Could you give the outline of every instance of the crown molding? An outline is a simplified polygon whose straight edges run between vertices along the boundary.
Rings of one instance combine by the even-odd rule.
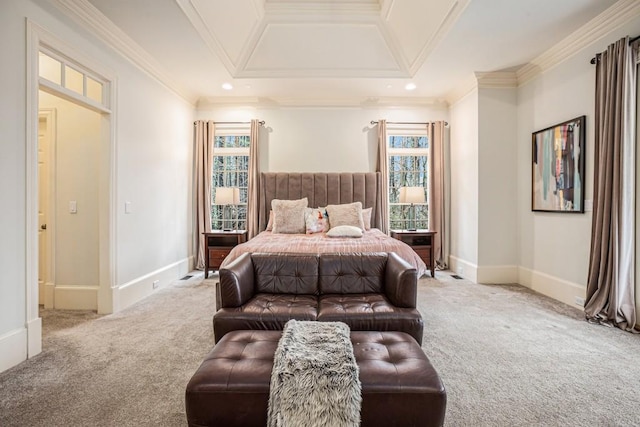
[[[475,75],[471,75],[466,78],[458,85],[451,91],[447,94],[445,98],[449,106],[452,106],[458,102],[472,92],[478,88],[478,83],[477,79]]]
[[[368,98],[360,103],[360,107],[377,108],[381,107],[388,108],[419,108],[427,106],[446,108],[448,107],[446,100],[434,97],[379,97],[381,98],[371,97],[373,98]]]
[[[497,72],[475,72],[475,76],[478,88],[516,88],[518,85],[517,74],[514,72],[509,72],[499,71]]]
[[[197,96],[179,85],[167,74],[156,60],[112,22],[107,18],[94,6],[86,0],[51,0],[53,4],[65,15],[81,26],[81,27],[112,48],[142,71],[161,84],[166,88],[186,101],[191,105],[195,105]]]
[[[269,69],[255,68],[253,69],[247,69],[240,71],[232,77],[237,78],[307,78],[311,77],[316,78],[411,78],[411,76],[401,69],[393,70],[377,69],[333,69],[314,68],[302,69]]]
[[[531,80],[540,74],[554,67],[633,19],[640,15],[640,0],[620,0],[557,44],[522,67],[516,72],[519,86]]]
[[[425,42],[420,51],[409,67],[410,74],[413,76],[417,73],[424,64],[428,56],[448,33],[460,17],[469,4],[471,0],[459,0],[454,2],[440,24],[437,30],[432,37]]]
[[[414,78],[415,72],[410,71],[409,61],[404,54],[401,45],[394,36],[385,23],[387,19],[383,19],[379,17],[376,24],[379,31],[390,53],[394,59],[398,67],[407,78]]]
[[[257,16],[261,19],[264,14],[265,10],[265,1],[267,0],[252,0]]]
[[[316,98],[282,97],[265,98],[259,97],[204,97],[199,99],[197,106],[197,110],[204,110],[227,107],[268,108],[378,108],[420,108],[428,106],[447,108],[447,104],[445,100],[434,98],[417,97],[413,98],[405,97],[362,98],[358,97],[346,98]]]
[[[447,94],[446,99],[450,107],[458,102],[474,90],[481,88],[508,88],[521,86],[542,73],[554,67],[585,48],[604,37],[611,32],[640,15],[640,2],[636,0],[620,0],[583,26],[515,72],[476,72],[474,76],[469,76],[454,89]]]
[[[209,29],[201,15],[191,0],[175,0],[176,3],[182,11],[200,37],[215,56],[219,58],[231,76],[235,76],[237,70],[237,66],[231,58],[220,41]],[[258,21],[260,21],[261,17],[258,12]]]
[[[290,0],[286,1],[266,1],[264,4],[264,10],[269,13],[288,14],[300,14],[319,13],[323,14],[327,13],[334,14],[338,13],[341,14],[375,14],[379,15],[381,12],[381,7],[379,2],[345,0],[337,2],[315,1],[295,1]]]

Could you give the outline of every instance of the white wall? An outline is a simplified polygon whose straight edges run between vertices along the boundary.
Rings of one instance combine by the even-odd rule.
[[[478,216],[479,200],[479,163],[478,158],[479,130],[478,91],[477,88],[451,106],[451,129],[450,133],[451,159],[451,252],[450,262],[452,270],[470,279],[475,281],[478,262],[478,228],[479,220]]]
[[[26,182],[24,165],[26,160],[25,143],[25,78],[24,74],[25,54],[25,38],[24,7],[21,1],[3,1],[0,5],[0,50],[3,65],[0,69],[0,142],[0,228],[3,234],[0,240],[0,320],[0,372],[26,358],[26,337],[25,320],[26,316],[25,285],[26,278],[25,241],[25,188]]]
[[[598,52],[605,50],[608,45],[627,35],[633,36],[640,33],[640,20],[637,19],[622,27],[553,68],[520,87],[518,93],[518,202],[520,283],[569,304],[575,304],[575,297],[585,297],[591,232],[592,211],[581,214],[531,212],[531,133],[582,115],[587,115],[585,200],[592,199],[593,194],[594,144],[594,118],[595,66],[590,64],[590,59]]]
[[[517,175],[517,88],[478,88],[478,143],[479,147],[478,154],[479,187],[478,194],[478,274],[477,281],[481,283],[512,283],[517,280],[518,251],[517,242],[517,180],[512,178]]]
[[[0,53],[4,65],[0,69],[0,165],[0,229],[4,230],[0,244],[0,269],[3,273],[0,279],[0,372],[27,358],[26,269],[36,261],[26,258],[26,147],[29,142],[26,138],[26,19],[44,28],[83,56],[112,71],[118,83],[114,112],[115,171],[116,229],[111,243],[115,257],[113,283],[107,284],[108,291],[114,286],[112,308],[119,309],[151,293],[153,280],[160,280],[160,285],[180,277],[189,270],[192,236],[191,181],[194,107],[121,57],[60,13],[46,0],[3,0],[0,4]],[[124,215],[124,200],[132,201],[133,214]],[[105,215],[109,208],[101,205],[100,215]],[[101,271],[110,267],[100,264]]]
[[[356,108],[334,107],[312,108],[308,107],[268,108],[242,108],[230,107],[200,108],[197,113],[198,119],[220,121],[245,121],[254,118],[265,119],[266,139],[261,142],[261,170],[283,172],[362,172],[375,171],[377,158],[377,127],[370,125],[371,120],[385,119],[389,121],[420,122],[439,120],[448,120],[447,106],[435,105],[416,108]]]
[[[179,262],[182,276],[189,271],[189,265],[184,263],[191,255],[192,228],[191,207],[192,203],[191,184],[193,177],[193,130],[194,108],[178,99],[138,72],[130,72],[119,80],[118,117],[118,143],[117,152],[118,178],[117,193],[118,231],[117,284],[130,286],[135,283],[146,288],[147,293],[151,292],[152,277],[145,279],[145,275]],[[125,201],[131,203],[132,214],[124,214]]]

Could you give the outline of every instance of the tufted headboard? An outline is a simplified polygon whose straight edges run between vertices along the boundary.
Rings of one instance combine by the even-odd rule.
[[[350,172],[334,173],[321,173],[317,172],[307,173],[263,172],[260,177],[260,187],[259,230],[263,231],[266,227],[271,209],[271,200],[276,199],[293,200],[308,197],[308,207],[321,207],[331,204],[343,204],[359,201],[363,204],[363,208],[372,208],[371,226],[375,228],[381,228],[380,220],[381,204],[379,192],[381,176],[380,172],[372,172],[354,173]]]

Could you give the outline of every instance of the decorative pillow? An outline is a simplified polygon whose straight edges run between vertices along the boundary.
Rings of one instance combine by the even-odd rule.
[[[332,228],[325,234],[329,237],[348,237],[361,238],[363,235],[363,231],[361,228],[347,225],[337,226]]]
[[[270,212],[268,222],[265,231],[272,231],[273,227],[274,218],[274,214],[273,210],[270,210]]]
[[[353,202],[355,203],[336,205],[327,205],[326,210],[328,215],[330,227],[332,228],[343,225],[348,225],[361,228],[364,231],[364,224],[362,216],[362,206],[361,202]]]
[[[282,200],[276,199],[272,200],[272,208],[274,215],[273,227],[272,232],[275,234],[297,234],[301,233],[304,234],[306,230],[305,223],[305,213],[308,203],[306,196],[305,198],[296,200]]]
[[[321,232],[325,232],[329,230],[329,226],[327,218],[325,216],[327,211],[323,208],[317,208],[315,209],[307,208],[306,219],[305,218],[306,226],[306,233],[309,234],[317,233]]]
[[[364,229],[367,230],[371,229],[372,208],[368,208],[366,209],[362,209],[362,217],[364,225]]]

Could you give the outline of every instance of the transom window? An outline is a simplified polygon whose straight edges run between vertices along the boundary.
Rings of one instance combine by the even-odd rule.
[[[428,154],[429,150],[429,143],[426,129],[395,128],[388,128],[389,182],[390,229],[406,229],[411,227],[421,229],[428,229],[429,171],[430,167]],[[411,218],[411,205],[400,201],[401,187],[423,187],[425,192],[425,203],[415,203],[415,223]]]
[[[234,229],[246,229],[249,152],[250,142],[249,129],[242,129],[220,128],[216,125],[216,135],[214,140],[212,176],[211,224],[213,230]],[[216,199],[217,188],[230,187],[234,189],[238,195],[237,204],[221,205]]]
[[[107,96],[107,83],[103,80],[84,68],[61,55],[51,50],[41,47],[39,53],[39,62],[38,66],[40,81],[40,85],[45,89],[53,89],[62,93],[72,94],[90,105],[104,109],[109,107]]]

